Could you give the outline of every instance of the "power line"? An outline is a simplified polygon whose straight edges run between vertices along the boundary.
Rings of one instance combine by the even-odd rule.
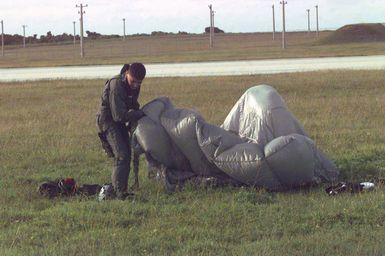
[[[214,20],[215,20],[214,18],[215,12],[213,9],[212,14],[212,45],[213,43],[212,47],[214,47],[215,35],[215,24]]]
[[[283,23],[282,38],[282,48],[284,49],[286,48],[286,44],[285,29],[285,5],[288,3],[285,1],[281,1],[280,4],[282,4],[282,11],[283,21],[282,25]]]
[[[81,4],[80,5],[76,5],[77,8],[80,8],[80,11],[78,12],[80,15],[80,41],[81,55],[82,59],[84,56],[84,52],[83,35],[83,15],[85,12],[83,10],[84,7],[88,7],[88,4],[85,5]]]
[[[2,56],[4,56],[4,33],[3,20],[1,20],[1,40],[2,48],[1,53],[2,51]]]
[[[23,48],[27,47],[26,46],[25,30],[25,28],[28,26],[26,25],[22,25],[23,29]]]
[[[310,9],[305,10],[307,11],[307,15],[308,27],[308,35],[310,35]]]
[[[76,25],[75,27],[76,22],[74,20],[73,22],[73,42],[75,47],[76,43]]]
[[[316,32],[317,30],[316,35],[318,38],[319,34],[319,27],[318,12],[318,5],[315,6],[316,10]]]
[[[125,24],[125,20],[127,19],[123,18],[122,21],[123,19],[123,39],[124,41],[126,37]]]
[[[274,4],[272,5],[272,9],[273,23],[273,42],[275,39],[275,15]]]
[[[207,7],[209,7],[210,13],[210,48],[214,47],[213,46],[213,15],[212,6],[211,4]]]

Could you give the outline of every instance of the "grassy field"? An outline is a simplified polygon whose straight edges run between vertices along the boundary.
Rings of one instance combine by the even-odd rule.
[[[234,255],[385,255],[385,193],[384,188],[361,194],[342,194],[335,197],[326,196],[322,186],[308,190],[279,193],[270,193],[247,188],[208,189],[189,185],[182,190],[168,196],[161,185],[146,178],[145,164],[141,163],[141,188],[134,198],[126,201],[113,201],[99,202],[94,198],[75,197],[50,200],[39,196],[36,191],[38,184],[44,180],[72,176],[80,183],[104,183],[110,180],[111,161],[102,153],[97,136],[94,118],[104,80],[71,81],[57,80],[20,83],[0,83],[0,145],[1,149],[0,160],[0,255]],[[233,77],[185,78],[153,78],[145,80],[140,100],[142,104],[158,96],[168,95],[176,106],[197,109],[209,122],[220,124],[238,98],[250,86],[264,83],[274,86],[284,98],[290,109],[304,125],[311,136],[341,170],[341,180],[362,181],[385,175],[385,84],[385,74],[381,71],[336,71]]]
[[[104,64],[120,64],[139,60],[144,63],[206,61],[233,60],[261,59],[280,58],[307,57],[343,56],[364,55],[373,55],[384,54],[385,42],[371,43],[359,43],[326,45],[318,43],[333,32],[323,31],[317,40],[314,33],[309,35],[303,32],[292,32],[287,34],[287,49],[281,49],[281,35],[277,32],[275,41],[272,40],[272,33],[219,34],[215,36],[215,48],[209,49],[209,35],[180,35],[158,36],[144,36],[128,37],[125,41],[121,39],[85,40],[85,57],[81,59],[79,45],[74,46],[72,42],[57,44],[39,44],[27,45],[26,49],[19,45],[5,45],[5,56],[0,56],[0,68],[14,67],[81,65]]]

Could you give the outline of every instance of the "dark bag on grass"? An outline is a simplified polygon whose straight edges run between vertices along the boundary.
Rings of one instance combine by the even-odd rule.
[[[57,182],[55,181],[48,181],[39,185],[38,192],[42,195],[47,196],[50,198],[57,197],[60,193],[60,189]]]
[[[90,196],[98,194],[102,186],[101,186],[98,184],[84,184],[77,189],[77,194],[88,196]]]
[[[75,180],[73,178],[67,177],[69,178],[66,178],[54,181],[48,181],[43,183],[39,185],[38,191],[40,194],[45,195],[51,198],[59,196],[68,196],[73,195],[77,192],[77,188]]]
[[[79,188],[73,178],[67,178],[54,181],[48,181],[43,183],[39,185],[38,192],[42,195],[52,198],[60,196],[70,196],[79,195],[90,196],[98,194],[101,188],[100,184],[83,184]]]

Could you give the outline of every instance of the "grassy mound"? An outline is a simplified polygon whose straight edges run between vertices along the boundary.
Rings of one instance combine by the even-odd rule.
[[[321,43],[326,44],[350,43],[353,42],[370,42],[385,41],[385,26],[380,23],[366,23],[364,24],[358,24],[346,25],[340,28],[333,33],[327,37],[321,40]]]

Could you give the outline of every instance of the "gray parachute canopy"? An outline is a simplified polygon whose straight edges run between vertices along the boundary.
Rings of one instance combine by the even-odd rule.
[[[201,115],[194,111],[187,109],[175,108],[168,97],[157,98],[145,105],[143,109],[146,116],[139,120],[134,136],[134,140],[157,166],[163,168],[175,181],[181,181],[195,176],[212,177],[245,185],[261,187],[272,190],[279,190],[298,186],[310,183],[334,180],[339,173],[336,167],[315,145],[299,122],[288,109],[282,98],[273,87],[266,85],[260,85],[248,89],[234,106],[221,127],[206,122]]]

